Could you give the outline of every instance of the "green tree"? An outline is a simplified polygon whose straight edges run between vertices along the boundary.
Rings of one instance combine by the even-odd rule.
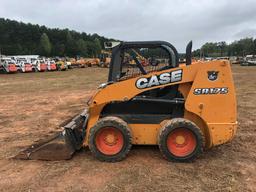
[[[41,36],[40,40],[41,52],[42,55],[49,56],[51,52],[51,47],[52,49],[51,43],[46,33],[43,33]]]
[[[84,48],[81,49],[81,47],[85,47],[84,44],[87,44],[87,49],[86,56],[92,57],[97,55],[99,52],[105,41],[113,41],[113,39],[110,39],[94,34],[81,33],[67,29],[62,30],[57,28],[53,29],[48,28],[45,26],[34,25],[29,23],[27,24],[7,19],[0,18],[0,40],[1,50],[2,54],[10,55],[19,54],[41,54],[49,56],[70,56],[74,57],[78,54],[85,54]],[[47,34],[48,40],[45,36],[44,33]],[[41,43],[41,38],[42,40],[45,43]],[[80,41],[81,38],[84,42]]]
[[[96,37],[94,41],[95,47],[95,56],[99,55],[101,53],[101,49],[102,49],[100,41],[98,37],[97,38]]]
[[[87,46],[86,42],[82,39],[79,39],[76,44],[77,44],[77,54],[80,56],[88,56],[87,53]]]
[[[253,54],[255,54],[256,56],[256,39],[254,39],[253,44],[254,45],[253,48]]]
[[[73,38],[72,33],[71,35],[70,31],[67,31],[66,38],[66,54],[69,56],[73,56],[77,54],[76,51],[77,51],[76,47],[76,43],[74,39]]]
[[[227,45],[225,41],[221,41],[223,42],[218,42],[217,45],[217,47],[219,51],[216,51],[219,53],[218,56],[223,56],[227,54]]]
[[[65,45],[66,44],[62,43],[57,42],[54,46],[53,53],[51,53],[55,56],[65,56]]]

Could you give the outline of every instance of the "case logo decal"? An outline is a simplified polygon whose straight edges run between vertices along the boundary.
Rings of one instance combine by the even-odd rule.
[[[214,81],[217,80],[219,71],[209,71],[207,72],[208,74],[208,78],[210,81]]]
[[[171,83],[176,82],[178,82],[182,80],[182,69],[178,69],[180,70],[170,71],[172,72],[166,72],[159,75],[154,75],[147,78],[140,78],[136,81],[135,86],[139,89],[143,89],[152,87],[162,85]]]

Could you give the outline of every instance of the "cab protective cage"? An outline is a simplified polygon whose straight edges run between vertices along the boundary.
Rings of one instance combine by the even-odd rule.
[[[112,55],[109,72],[108,82],[114,82],[118,81],[121,77],[122,65],[122,55],[124,51],[124,50],[128,49],[141,48],[161,48],[165,50],[168,54],[170,59],[169,62],[169,68],[173,68],[178,67],[179,63],[179,56],[177,51],[175,47],[171,44],[167,42],[163,41],[136,41],[132,42],[122,42],[118,45],[113,48],[112,51]],[[136,64],[136,65],[141,71],[143,75],[147,74],[147,71],[143,70],[143,68],[139,62],[134,57]],[[192,42],[188,43],[192,45]]]

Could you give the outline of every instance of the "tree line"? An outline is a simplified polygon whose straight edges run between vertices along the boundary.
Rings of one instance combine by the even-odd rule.
[[[65,56],[74,57],[78,56],[89,57],[95,57],[99,55],[105,41],[112,41],[115,39],[109,39],[97,34],[88,34],[84,32],[80,33],[69,29],[60,29],[56,28],[52,29],[45,26],[41,26],[28,23],[19,22],[12,20],[0,18],[0,53],[6,55],[12,55],[35,54],[46,56]],[[218,42],[207,42],[199,49],[193,51],[193,55],[198,57],[202,56],[209,57],[234,56],[242,56],[250,54],[256,55],[256,39],[252,38],[245,38],[232,42],[229,44],[224,41]]]
[[[194,51],[193,54],[194,56],[199,57],[214,57],[233,56],[239,56],[252,55],[256,55],[256,39],[252,38],[245,38],[238,40],[234,41],[229,44],[224,41],[218,42],[208,42],[204,44],[201,48]]]
[[[60,29],[56,28],[52,29],[45,26],[41,26],[28,23],[19,22],[12,20],[0,18],[0,50],[1,54],[8,55],[16,55],[33,54],[45,56],[64,56],[75,57],[79,56],[88,57],[95,57],[100,53],[102,48],[105,41],[109,41],[114,40],[103,37],[96,34],[88,34],[84,32],[80,33],[72,30],[66,29]]]

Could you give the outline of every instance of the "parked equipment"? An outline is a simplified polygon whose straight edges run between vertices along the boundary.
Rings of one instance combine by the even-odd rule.
[[[79,67],[77,64],[77,63],[76,59],[72,58],[69,59],[70,65],[67,65],[71,68],[70,69]]]
[[[123,42],[112,48],[112,58],[107,83],[101,85],[97,91],[88,102],[88,108],[82,113],[76,116],[69,122],[62,125],[63,131],[42,142],[35,144],[18,154],[15,158],[28,159],[57,160],[71,158],[74,152],[84,146],[88,146],[92,154],[101,161],[114,162],[124,159],[130,151],[132,145],[158,145],[161,152],[166,159],[174,161],[190,161],[202,153],[206,149],[228,142],[234,137],[237,127],[237,118],[235,90],[229,61],[220,60],[204,62],[205,61],[192,62],[191,57],[192,41],[188,45],[186,51],[186,64],[179,64],[179,56],[174,46],[164,41],[151,41],[147,42]],[[156,63],[145,66],[137,59],[136,53],[132,54],[132,49],[162,49],[167,55],[159,59],[164,60],[169,59],[167,63]],[[124,53],[128,49],[137,65],[132,68],[124,61]]]
[[[27,59],[23,58],[18,58],[20,59],[17,59],[18,70],[21,72],[25,73],[26,72],[32,72],[33,70],[33,66]]]
[[[243,57],[235,56],[231,56],[229,59],[232,65],[233,64],[241,64],[243,61]]]
[[[36,59],[32,62],[33,68],[33,70],[36,72],[43,72],[47,71],[47,65],[43,59]]]
[[[5,73],[13,73],[17,72],[18,69],[17,68],[16,63],[13,59],[9,58],[1,58],[0,68],[0,72],[1,71]]]
[[[72,69],[72,64],[70,60],[65,60],[65,61],[67,68],[68,69]]]
[[[256,66],[256,55],[247,55],[247,57],[246,55],[240,65],[243,66]]]
[[[76,61],[75,65],[80,68],[83,68],[88,67],[86,63],[86,60],[83,58],[81,58],[77,60]]]
[[[50,71],[56,71],[57,70],[57,66],[54,60],[48,60],[45,62],[47,66],[47,70]]]
[[[100,67],[107,67],[107,69],[110,65],[111,59],[111,52],[109,51],[102,50],[100,56]]]
[[[66,71],[68,68],[67,64],[63,61],[61,60],[57,60],[56,62],[57,70],[60,71]]]
[[[96,58],[85,58],[85,64],[87,67],[98,66],[100,65],[100,59]]]

